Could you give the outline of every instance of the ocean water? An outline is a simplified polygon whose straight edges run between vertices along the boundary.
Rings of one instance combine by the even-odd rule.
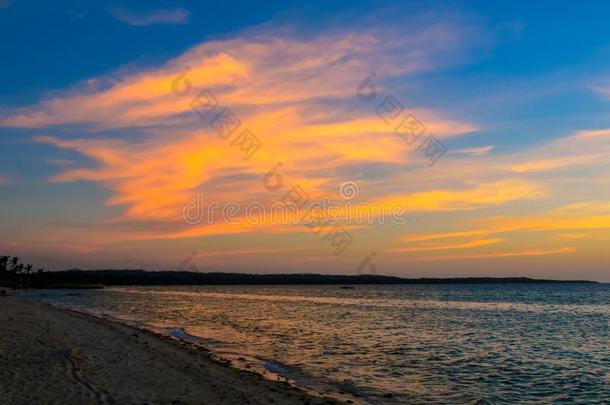
[[[25,293],[57,305],[124,321],[202,344],[243,367],[260,371],[273,378],[280,375],[306,388],[348,396],[358,402],[373,404],[432,403],[457,404],[485,404],[610,403],[610,285],[559,284],[523,285],[486,285],[356,286],[351,290],[335,286],[198,286],[176,287],[120,287],[101,290],[50,290]]]

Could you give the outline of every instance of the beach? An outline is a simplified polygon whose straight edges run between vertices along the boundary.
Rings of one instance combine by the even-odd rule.
[[[246,404],[337,404],[335,399],[314,396],[283,382],[268,380],[259,375],[237,369],[213,359],[205,349],[123,324],[68,310],[59,309],[45,303],[8,297],[0,297],[0,403],[9,404],[49,403],[66,404],[101,403]]]
[[[467,284],[461,285],[359,285],[347,290],[334,285],[128,286],[90,290],[34,289],[11,292],[12,296],[0,298],[1,312],[2,365],[7,355],[9,367],[0,367],[2,374],[19,370],[17,377],[0,377],[0,386],[9,380],[11,387],[33,387],[22,392],[53,392],[56,387],[78,389],[82,398],[94,398],[105,389],[115,401],[132,403],[151,402],[247,403],[243,395],[252,403],[296,403],[317,403],[304,394],[323,395],[345,402],[388,405],[444,403],[589,403],[592,399],[610,404],[610,360],[607,354],[608,328],[610,317],[610,284]],[[76,365],[83,381],[95,389],[90,391],[75,382],[70,366]],[[37,301],[19,306],[16,298]],[[302,390],[297,392],[285,383],[285,379]],[[264,373],[269,382],[250,372]],[[216,360],[231,360],[231,368]],[[23,395],[19,390],[9,395]]]

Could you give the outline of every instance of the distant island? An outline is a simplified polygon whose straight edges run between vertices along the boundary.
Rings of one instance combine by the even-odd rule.
[[[397,285],[404,284],[497,284],[518,283],[522,284],[557,283],[598,283],[594,281],[580,280],[562,280],[536,279],[525,277],[509,277],[503,278],[481,277],[447,278],[406,278],[370,274],[364,275],[330,275],[302,273],[298,274],[257,274],[210,272],[205,273],[182,271],[157,271],[135,270],[83,270],[79,269],[53,272],[44,272],[36,278],[34,287],[43,288],[62,288],[73,287],[88,288],[106,286],[135,285],[306,285],[342,285],[387,284]]]

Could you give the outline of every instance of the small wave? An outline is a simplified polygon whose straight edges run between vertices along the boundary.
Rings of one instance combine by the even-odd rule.
[[[269,361],[268,361],[264,363],[264,365],[265,369],[273,373],[279,374],[282,375],[286,373],[286,370],[276,363]]]
[[[224,293],[200,291],[175,291],[146,290],[142,289],[117,287],[116,290],[122,290],[123,292],[164,296],[175,296],[240,300],[282,302],[303,302],[324,305],[367,306],[385,308],[447,309],[516,312],[540,312],[592,314],[610,314],[610,306],[601,304],[597,305],[591,304],[524,303],[516,302],[490,302],[468,301],[444,301],[424,299],[403,299],[399,298],[389,299],[367,298],[324,297],[320,296],[250,294],[242,293]]]
[[[169,332],[169,336],[181,340],[187,340],[192,336],[190,336],[181,328],[174,328],[176,329],[171,329]]]

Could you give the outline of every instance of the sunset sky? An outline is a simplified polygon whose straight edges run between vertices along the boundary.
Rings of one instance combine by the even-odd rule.
[[[201,271],[357,273],[361,271],[403,276],[519,276],[610,281],[610,43],[610,3],[540,1],[533,4],[504,1],[449,2],[315,1],[305,6],[299,2],[142,2],[138,5],[77,0],[58,2],[0,0],[0,253],[18,256],[46,269],[99,268],[195,269]],[[315,202],[326,198],[340,203],[334,222],[318,232],[303,224],[244,221],[243,207],[254,202],[266,207],[281,201],[297,186]],[[345,204],[374,204],[386,210],[404,206],[400,219],[345,222]],[[198,203],[242,206],[229,222],[216,213],[210,221],[191,221],[184,215]],[[339,227],[350,235],[351,243],[337,255],[328,232]],[[242,124],[229,134],[220,133],[213,120],[228,112]],[[421,123],[421,136],[401,137],[396,129],[404,119]],[[424,146],[435,139],[447,150],[433,165]],[[250,156],[239,147],[245,130],[261,142]],[[276,186],[265,183],[265,175],[275,168],[282,181]],[[201,94],[211,95],[219,105],[213,108],[202,102]],[[347,183],[355,193],[348,198],[341,192]]]

